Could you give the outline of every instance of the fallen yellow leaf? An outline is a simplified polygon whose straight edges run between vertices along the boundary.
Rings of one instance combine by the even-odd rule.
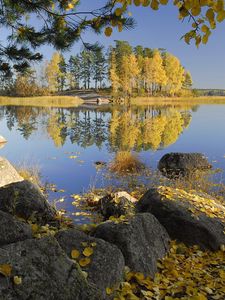
[[[71,251],[71,257],[74,259],[78,258],[80,256],[80,252],[78,250],[74,249]]]

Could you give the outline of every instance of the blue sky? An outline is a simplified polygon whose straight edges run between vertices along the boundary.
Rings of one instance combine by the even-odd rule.
[[[130,9],[137,24],[134,30],[128,31],[120,32],[115,31],[109,39],[103,35],[96,35],[91,32],[86,33],[83,39],[87,42],[99,42],[107,47],[115,40],[127,40],[132,46],[141,45],[152,48],[165,48],[179,58],[186,69],[190,71],[192,75],[194,83],[194,87],[203,88],[225,88],[225,23],[220,24],[211,37],[207,45],[201,45],[199,49],[192,45],[187,45],[180,37],[191,28],[191,24],[187,22],[181,23],[177,18],[178,13],[174,6],[161,6],[160,11],[153,11],[149,8],[138,7],[134,7]],[[81,9],[90,9],[98,7],[106,1],[88,0],[83,0]],[[65,53],[67,57],[80,51],[81,43],[76,43],[69,52]],[[47,59],[51,56],[54,51],[51,47],[42,47],[41,51]]]

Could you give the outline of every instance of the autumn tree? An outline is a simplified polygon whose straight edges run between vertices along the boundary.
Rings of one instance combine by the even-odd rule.
[[[58,79],[60,72],[60,68],[59,63],[60,65],[61,58],[60,54],[57,52],[55,52],[52,57],[50,61],[51,62],[48,62],[45,70],[46,78],[46,79],[48,83],[48,87],[51,92],[55,92],[59,90],[59,83]]]
[[[167,78],[167,90],[169,94],[173,96],[174,94],[180,90],[181,90],[183,83],[185,79],[184,77],[185,71],[178,58],[174,56],[171,54],[167,53],[165,56],[164,64],[165,66],[165,70]]]
[[[110,50],[109,61],[109,79],[111,83],[112,91],[113,96],[116,96],[118,93],[119,89],[121,86],[118,74],[117,75],[117,71],[116,56],[115,51],[112,47]]]
[[[185,71],[184,77],[183,88],[187,89],[191,89],[193,84],[193,82],[191,74],[189,71]]]

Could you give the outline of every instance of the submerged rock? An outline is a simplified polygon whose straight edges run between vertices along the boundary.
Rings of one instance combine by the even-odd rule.
[[[18,173],[14,167],[9,163],[9,161],[2,157],[0,157],[0,187],[7,185],[11,183],[23,181],[23,179]]]
[[[97,300],[101,299],[94,288],[88,284],[77,264],[68,258],[57,242],[53,237],[48,237],[40,239],[28,240],[8,245],[0,248],[0,265],[4,265],[7,266],[7,274],[3,275],[0,275],[0,299],[9,300],[22,300],[26,299],[35,300],[54,300],[58,299],[79,300]]]
[[[105,217],[103,218],[108,219],[112,216],[119,217],[123,215],[133,215],[134,213],[134,204],[136,199],[130,196],[128,193],[124,192],[119,192],[114,194],[110,194],[104,197],[99,200],[98,206],[100,213]]]
[[[116,245],[121,251],[125,259],[125,264],[133,271],[153,276],[157,271],[157,260],[165,255],[169,247],[169,237],[166,231],[153,215],[147,213],[145,214],[138,214],[127,221],[119,223],[107,222],[100,224],[96,229],[94,236],[103,239],[108,242]]]
[[[27,224],[23,222],[20,221],[11,215],[6,213],[2,211],[0,211],[0,246],[17,242],[18,241],[22,241],[27,239],[32,238],[32,234],[31,227]]]
[[[95,163],[94,161],[94,165],[98,168],[101,168],[106,166],[108,164],[106,162],[102,161],[96,161]]]
[[[197,170],[203,171],[208,170],[212,168],[212,166],[204,156],[203,154],[199,153],[168,153],[161,158],[158,164],[158,168],[164,176],[171,178],[182,176],[187,176]]]
[[[4,211],[11,214],[25,219],[26,220],[30,219],[35,222],[41,224],[45,224],[53,221],[56,213],[55,209],[48,203],[45,197],[39,188],[35,185],[28,181],[24,180],[16,183],[12,183],[6,186],[0,188],[0,210]]]
[[[0,144],[4,144],[8,142],[7,141],[4,137],[0,135]]]
[[[90,248],[89,251],[93,252],[90,256],[90,264],[88,264],[82,268],[88,275],[87,279],[89,283],[93,283],[101,292],[103,299],[107,299],[106,288],[115,287],[121,282],[123,278],[123,274],[125,265],[123,256],[120,250],[114,245],[106,242],[100,239],[95,238],[91,237],[80,231],[76,229],[72,229],[68,230],[62,231],[55,236],[61,246],[69,257],[71,257],[71,251],[75,250],[79,251],[77,261],[85,257],[83,254],[84,249]]]
[[[198,245],[203,249],[218,250],[221,245],[225,244],[225,236],[224,232],[225,228],[225,207],[221,205],[209,195],[205,194],[200,194],[196,192],[186,192],[182,190],[169,188],[170,187],[159,187],[150,189],[139,201],[136,206],[137,212],[145,213],[148,212],[154,215],[163,226],[165,227],[171,238],[183,242],[188,245]]]

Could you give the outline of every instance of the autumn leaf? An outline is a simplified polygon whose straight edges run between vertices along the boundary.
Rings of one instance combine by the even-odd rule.
[[[78,250],[74,249],[71,251],[71,256],[73,259],[77,259],[80,255],[80,252]]]
[[[18,276],[14,276],[13,279],[14,284],[17,285],[23,284],[22,283],[22,278]]]
[[[93,249],[90,247],[88,247],[84,249],[83,254],[84,256],[88,257],[92,255],[93,253]]]
[[[12,266],[8,264],[3,264],[1,265],[0,266],[0,274],[4,275],[6,277],[10,277],[12,270]]]
[[[85,258],[83,258],[79,260],[79,265],[82,267],[84,267],[90,264],[91,263],[91,259],[87,257]]]

